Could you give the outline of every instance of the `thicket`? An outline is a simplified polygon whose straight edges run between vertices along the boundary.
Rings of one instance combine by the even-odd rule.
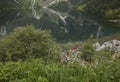
[[[24,60],[32,58],[36,58],[48,56],[49,52],[53,45],[54,41],[51,36],[49,31],[43,30],[39,30],[41,29],[37,30],[33,27],[35,26],[30,25],[32,26],[19,27],[17,28],[11,33],[7,36],[1,39],[0,40],[0,61],[4,62],[9,61],[13,61]]]

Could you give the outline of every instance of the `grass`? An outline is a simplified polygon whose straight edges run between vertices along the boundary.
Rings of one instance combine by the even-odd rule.
[[[113,62],[109,64],[104,63],[97,65],[84,65],[84,66],[76,64],[66,65],[68,64],[62,64],[58,62],[54,62],[50,61],[47,62],[41,59],[33,59],[33,60],[22,62],[23,61],[13,62],[1,63],[0,66],[0,82],[120,82],[120,77],[119,79],[120,73],[120,66],[119,59],[117,62],[116,60]]]

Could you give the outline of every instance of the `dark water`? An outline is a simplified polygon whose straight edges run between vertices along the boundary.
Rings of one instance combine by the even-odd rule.
[[[69,16],[65,19],[67,23],[65,25],[63,22],[60,18],[55,16],[56,15],[51,15],[51,16],[47,13],[44,12],[40,19],[38,20],[34,17],[31,10],[22,10],[16,9],[18,10],[11,9],[7,10],[0,10],[0,26],[2,26],[2,25],[6,27],[7,33],[8,34],[13,31],[13,29],[17,28],[19,26],[31,25],[31,24],[35,26],[38,30],[39,28],[43,29],[46,29],[51,30],[52,34],[53,37],[57,39],[55,40],[62,41],[68,41],[70,40],[75,41],[84,40],[90,37],[91,34],[93,34],[96,38],[98,33],[98,28],[101,27],[101,28],[99,32],[99,37],[108,36],[106,35],[111,35],[117,32],[120,32],[120,26],[115,25],[111,23],[106,22],[102,20],[94,19],[90,17],[82,15],[76,18],[77,17],[73,17]]]

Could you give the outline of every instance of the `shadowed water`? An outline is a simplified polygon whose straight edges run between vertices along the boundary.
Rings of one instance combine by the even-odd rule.
[[[52,0],[50,1],[46,0],[40,3],[43,5],[38,4],[38,1],[40,0],[30,0],[28,4],[30,6],[28,6],[24,8],[20,7],[16,8],[6,9],[5,8],[0,10],[0,25],[6,27],[7,33],[11,32],[13,29],[19,26],[22,26],[32,24],[38,28],[51,30],[52,34],[52,36],[58,40],[59,41],[67,41],[71,40],[75,41],[80,40],[84,40],[90,37],[91,34],[95,36],[97,39],[103,36],[110,35],[114,33],[119,32],[120,30],[119,26],[116,26],[110,23],[108,23],[102,20],[103,21],[96,19],[98,18],[94,19],[92,18],[81,14],[77,18],[69,14],[69,12],[63,12],[57,11],[49,7],[50,6],[55,4],[59,4],[62,1],[67,1],[65,0]],[[22,4],[22,0],[21,2],[18,0],[14,0],[14,3],[18,5]]]

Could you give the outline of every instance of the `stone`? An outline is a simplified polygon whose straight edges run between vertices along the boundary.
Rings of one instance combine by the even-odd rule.
[[[105,42],[100,46],[101,45],[97,42],[94,44],[92,45],[94,46],[96,51],[99,51],[103,49],[110,48],[108,49],[113,49],[117,51],[120,51],[120,41],[118,40],[114,40],[116,39]]]

